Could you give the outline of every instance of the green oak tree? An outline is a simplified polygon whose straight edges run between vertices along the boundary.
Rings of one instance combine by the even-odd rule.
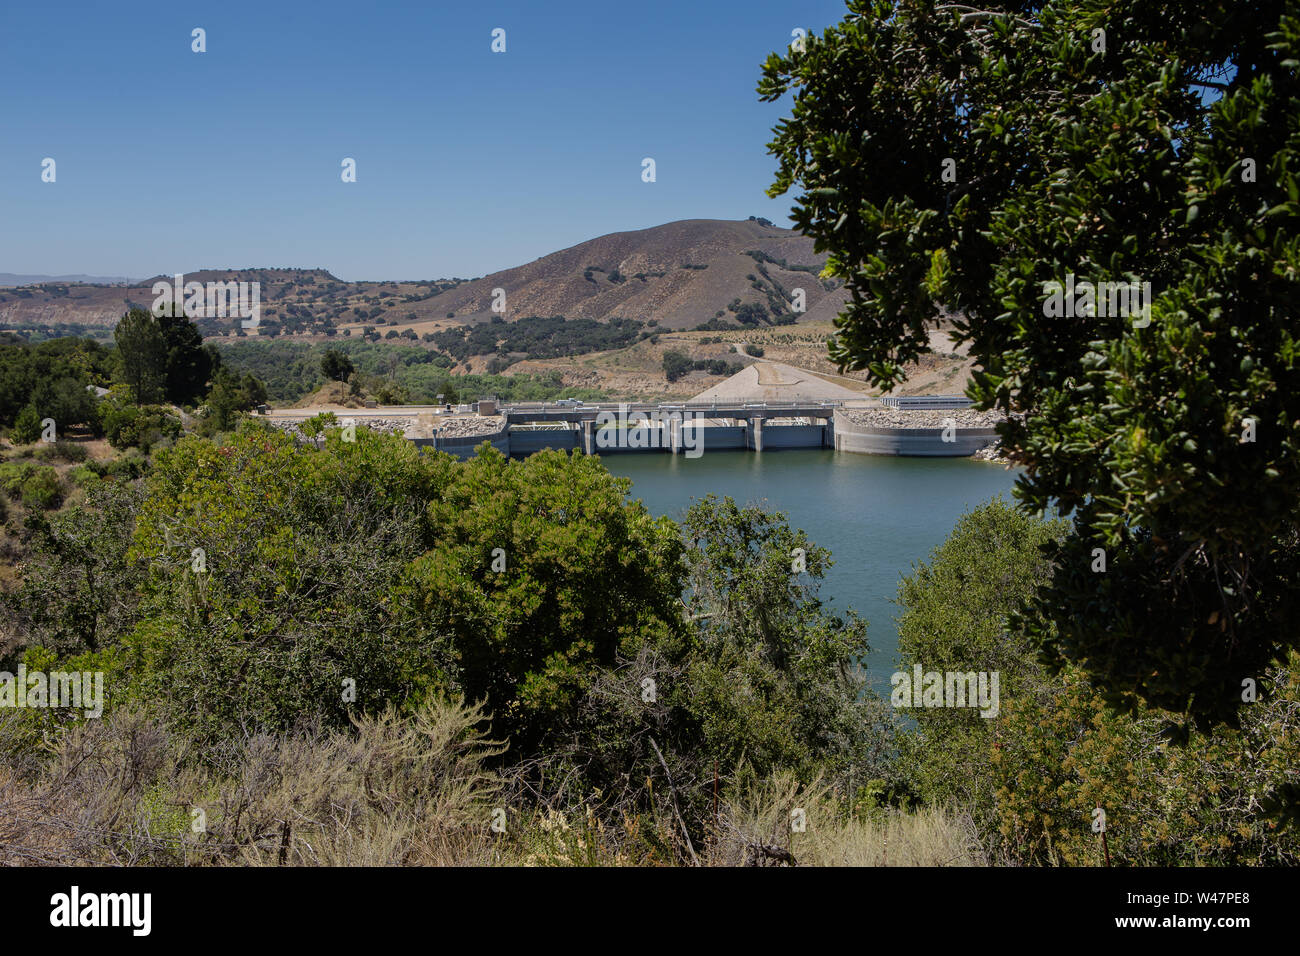
[[[1300,301],[1300,73],[1300,18],[1290,0],[1056,0],[968,5],[916,0],[851,0],[844,22],[766,62],[757,91],[768,102],[793,94],[789,115],[776,126],[770,149],[780,162],[771,196],[798,188],[793,220],[829,256],[825,274],[844,281],[850,297],[831,347],[834,359],[887,387],[904,378],[904,365],[926,351],[932,320],[947,313],[978,364],[969,394],[981,404],[1015,412],[1002,429],[1004,445],[1023,466],[1016,495],[1032,511],[1054,504],[1074,521],[1072,533],[1052,549],[1053,569],[1026,620],[1048,662],[1057,669],[1072,661],[1100,680],[1112,703],[1132,709],[1141,701],[1206,719],[1236,721],[1241,679],[1258,676],[1300,641],[1300,465],[1296,303]],[[1151,283],[1149,316],[1113,292],[1090,304],[1082,291],[1066,306],[1051,283]]]
[[[946,540],[904,578],[898,591],[899,671],[909,681],[917,664],[924,672],[991,673],[999,674],[999,705],[1020,696],[1032,697],[1051,684],[1025,635],[1009,626],[1010,619],[1051,569],[1041,547],[1065,535],[1069,524],[1062,520],[1046,521],[1027,515],[999,498],[964,514]],[[905,714],[915,722],[915,731],[903,738],[904,760],[912,789],[928,803],[952,802],[970,809],[982,823],[991,824],[996,784],[987,766],[999,715],[985,716],[970,708],[926,708],[913,705]]]
[[[144,566],[138,623],[125,639],[132,694],[160,704],[170,720],[208,740],[218,740],[242,727],[285,730],[301,720],[317,719],[334,726],[346,725],[350,715],[417,706],[431,690],[447,687],[448,652],[434,623],[419,613],[405,581],[407,565],[435,542],[421,506],[445,479],[446,461],[422,455],[413,445],[358,429],[355,443],[342,442],[336,429],[323,450],[299,445],[282,432],[248,421],[220,444],[191,435],[155,455],[126,561]]]
[[[453,468],[437,499],[428,502],[427,513],[439,543],[411,564],[422,617],[448,635],[455,650],[457,680],[470,700],[487,699],[495,734],[509,737],[517,752],[534,753],[547,736],[573,719],[599,670],[636,655],[644,644],[671,640],[682,627],[680,607],[682,545],[673,522],[652,517],[640,503],[625,501],[630,481],[612,476],[597,459],[548,450],[514,462],[485,445],[474,458]]]
[[[27,405],[18,414],[10,431],[10,438],[13,443],[19,445],[29,444],[36,441],[41,435],[42,429],[42,419],[40,413],[34,405]]]
[[[331,348],[326,350],[321,359],[321,370],[327,379],[332,381],[345,382],[354,370],[351,358],[341,349]]]

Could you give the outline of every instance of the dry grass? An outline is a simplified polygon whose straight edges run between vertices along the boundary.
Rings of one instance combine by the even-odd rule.
[[[972,821],[967,815],[938,808],[926,808],[912,813],[883,808],[866,813],[846,813],[828,788],[819,781],[804,785],[787,773],[760,780],[751,780],[735,785],[722,813],[721,834],[709,857],[714,865],[888,866],[981,866],[989,864]]]
[[[435,702],[413,716],[386,715],[358,720],[352,730],[326,733],[310,727],[282,736],[256,734],[201,754],[146,714],[120,710],[45,740],[14,711],[0,717],[0,866],[44,865],[569,866],[670,865],[693,862],[680,845],[678,823],[669,811],[625,813],[607,820],[580,799],[567,807],[529,806],[485,765],[503,750],[476,730],[482,715],[476,707]],[[694,846],[699,865],[901,866],[984,865],[988,862],[968,816],[935,808],[908,814],[883,808],[853,815],[820,780],[804,785],[789,775],[746,777],[725,787],[715,828]],[[805,827],[794,833],[791,813],[802,810]],[[493,828],[494,819],[506,822],[504,833]]]
[[[494,844],[487,838],[497,783],[482,764],[501,750],[474,729],[481,717],[477,708],[451,703],[432,705],[409,719],[389,715],[359,720],[353,732],[324,733],[312,727],[286,736],[254,735],[201,758],[147,715],[122,711],[69,729],[51,745],[50,761],[33,776],[0,766],[0,864],[203,865],[449,865],[490,862]]]

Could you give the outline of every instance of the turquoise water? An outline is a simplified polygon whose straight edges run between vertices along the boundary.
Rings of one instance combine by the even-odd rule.
[[[784,512],[791,526],[803,529],[814,543],[829,549],[835,562],[822,583],[821,596],[830,608],[854,607],[867,621],[871,652],[864,662],[876,688],[887,693],[897,657],[896,597],[900,578],[944,540],[962,513],[1002,493],[1009,499],[1015,473],[1000,465],[966,459],[869,456],[824,450],[791,450],[764,453],[720,452],[693,459],[665,454],[613,455],[602,458],[612,473],[633,479],[631,497],[641,499],[652,513],[676,518],[697,499],[709,493],[732,496],[739,504],[763,503],[771,510]]]

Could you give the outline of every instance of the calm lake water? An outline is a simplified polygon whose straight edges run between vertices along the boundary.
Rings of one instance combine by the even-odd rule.
[[[822,583],[821,596],[830,608],[853,607],[867,622],[871,652],[864,662],[877,689],[888,695],[890,675],[897,667],[896,597],[900,578],[944,540],[962,513],[1000,494],[1009,498],[1016,474],[997,464],[961,459],[870,456],[822,450],[790,450],[763,453],[721,452],[692,459],[666,454],[606,455],[602,460],[612,473],[633,479],[631,497],[641,499],[651,513],[678,518],[695,500],[711,493],[733,497],[739,504],[763,503],[771,510],[784,512],[791,526],[803,529],[815,544],[830,549],[834,562]]]

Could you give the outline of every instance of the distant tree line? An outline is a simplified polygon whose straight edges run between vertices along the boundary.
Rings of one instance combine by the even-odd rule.
[[[432,350],[404,345],[342,339],[327,346],[321,343],[244,341],[219,344],[218,348],[225,367],[242,374],[249,374],[265,384],[265,400],[281,403],[294,402],[320,389],[328,380],[321,363],[328,350],[336,350],[354,365],[346,380],[383,404],[435,404],[438,394],[476,399],[481,395],[494,395],[505,401],[539,401],[565,397],[601,401],[609,396],[598,389],[566,387],[558,370],[538,375],[450,374],[451,359]]]
[[[562,317],[526,317],[509,324],[497,315],[492,321],[483,324],[453,328],[431,333],[434,346],[461,361],[473,355],[500,354],[520,354],[531,359],[556,358],[627,347],[636,341],[645,324],[634,319],[613,318],[607,321],[588,319],[566,319]]]
[[[667,350],[663,357],[663,366],[668,382],[674,382],[694,370],[706,371],[712,375],[731,375],[743,370],[744,365],[740,363],[729,363],[722,359],[707,359],[693,360],[685,353],[675,350]]]
[[[62,338],[34,344],[18,343],[0,344],[0,427],[8,428],[11,442],[29,444],[42,434],[42,421],[53,420],[57,435],[79,425],[88,428],[95,436],[104,435],[116,447],[128,447],[179,434],[179,419],[166,406],[204,408],[204,431],[230,429],[238,413],[266,400],[266,392],[256,377],[223,368],[220,354],[213,346],[205,346],[196,325],[183,316],[157,316],[146,310],[130,310],[119,320],[111,347],[86,338]],[[109,390],[100,400],[94,389]]]

